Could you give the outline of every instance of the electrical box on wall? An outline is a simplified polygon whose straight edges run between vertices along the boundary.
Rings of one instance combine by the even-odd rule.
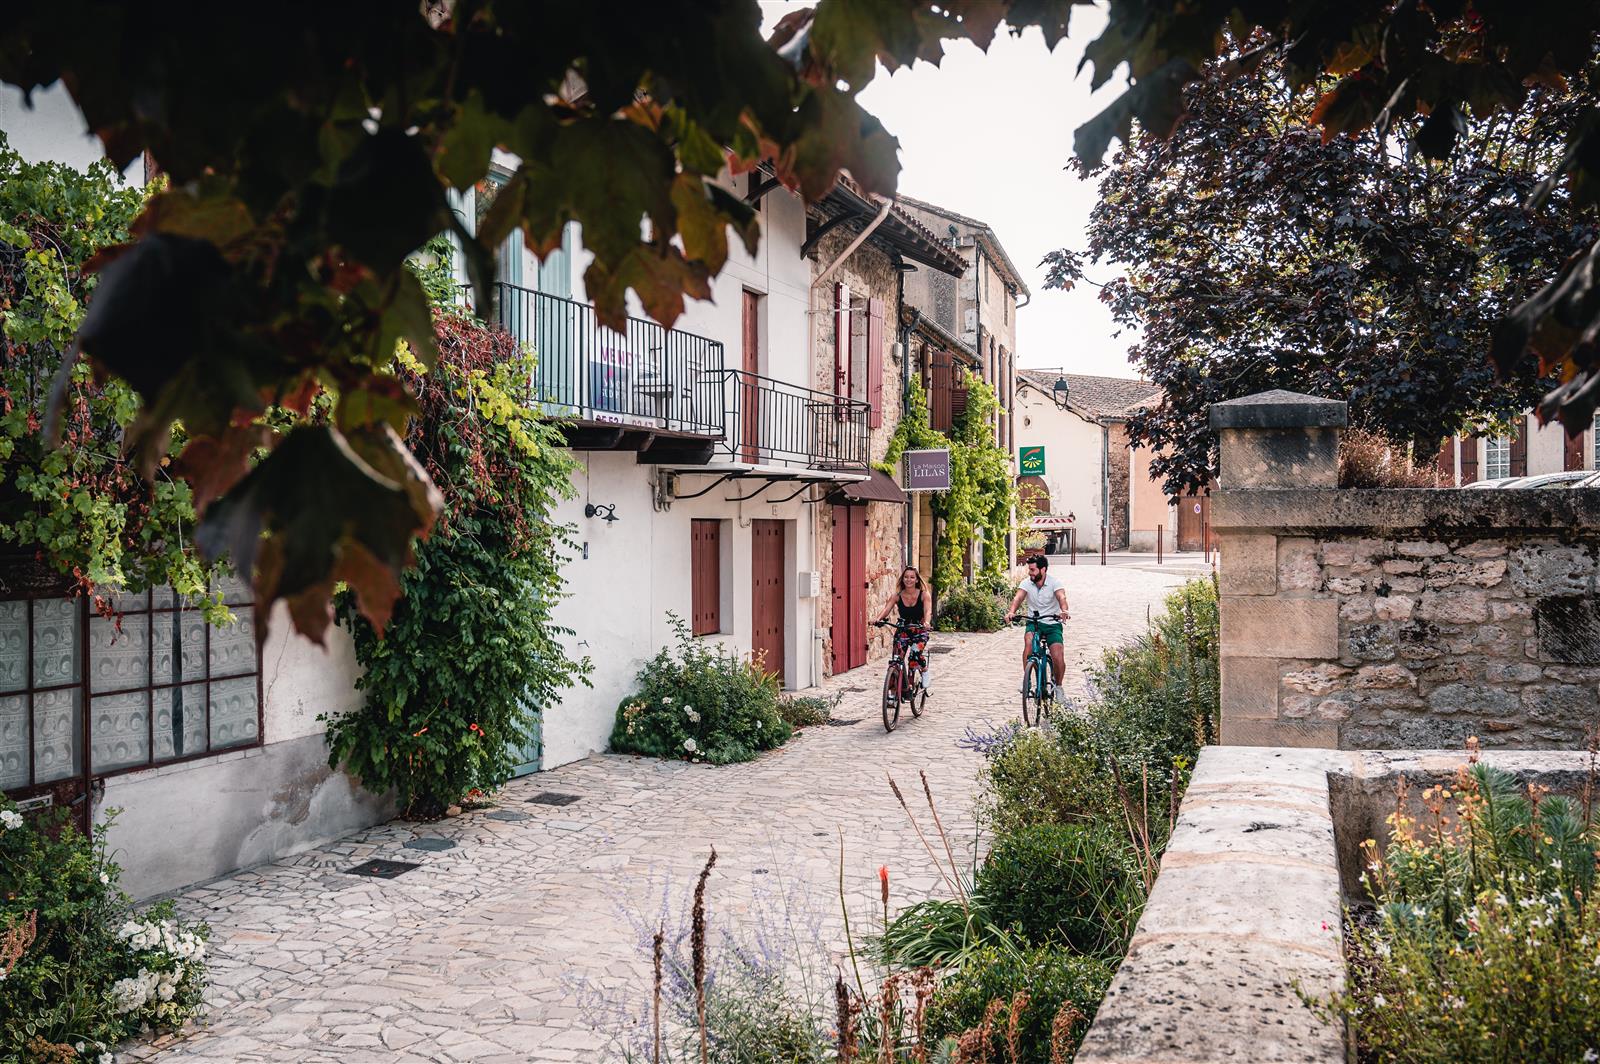
[[[800,597],[815,598],[820,595],[821,590],[820,571],[802,571],[797,574],[798,578],[798,585]]]

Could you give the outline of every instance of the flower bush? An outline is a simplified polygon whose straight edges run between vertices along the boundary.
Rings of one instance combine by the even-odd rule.
[[[784,744],[794,733],[781,711],[777,678],[719,644],[695,639],[683,619],[669,612],[668,620],[675,634],[675,647],[664,647],[637,673],[638,692],[620,703],[611,739],[612,748],[620,752],[722,764],[751,760],[758,753]]]
[[[1058,947],[1041,947],[1019,952],[998,947],[987,947],[972,954],[957,968],[941,976],[928,1009],[925,1036],[934,1043],[945,1037],[966,1035],[960,1060],[1008,1061],[1017,1064],[1042,1064],[1070,1060],[1111,981],[1115,968],[1100,960],[1075,955]]]
[[[1376,908],[1351,913],[1345,932],[1351,984],[1346,993],[1310,1004],[1320,1012],[1349,1022],[1361,1061],[1424,1064],[1600,1060],[1600,910],[1593,899],[1598,837],[1589,807],[1518,783],[1510,774],[1475,763],[1448,785],[1429,787],[1422,795],[1423,816],[1411,815],[1403,788],[1386,853],[1372,839],[1363,845],[1364,881]]]
[[[0,1060],[58,1059],[110,1064],[112,1046],[139,1032],[176,1030],[202,1009],[208,928],[178,920],[169,901],[139,914],[117,884],[119,869],[107,856],[103,831],[88,839],[62,817],[26,819],[0,798]]]

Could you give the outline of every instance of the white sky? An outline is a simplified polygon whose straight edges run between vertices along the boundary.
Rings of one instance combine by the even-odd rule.
[[[1049,52],[1037,28],[1015,38],[1003,28],[987,53],[969,42],[945,42],[945,57],[938,68],[924,62],[889,75],[882,68],[858,99],[901,143],[900,191],[991,224],[1032,291],[1032,301],[1017,314],[1017,356],[1022,367],[1064,367],[1071,372],[1133,378],[1125,356],[1133,336],[1112,337],[1116,327],[1093,286],[1081,285],[1069,293],[1044,290],[1043,255],[1059,247],[1085,248],[1085,228],[1096,199],[1095,182],[1079,180],[1068,167],[1074,129],[1106,106],[1126,85],[1120,74],[1091,95],[1088,70],[1075,74],[1086,43],[1098,36],[1106,17],[1099,8],[1074,8],[1069,38]],[[762,0],[767,28],[799,3]],[[1114,265],[1090,266],[1089,277],[1103,283],[1116,273]]]

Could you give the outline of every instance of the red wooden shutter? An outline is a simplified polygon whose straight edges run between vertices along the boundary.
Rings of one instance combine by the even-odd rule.
[[[1584,469],[1584,447],[1585,433],[1581,431],[1574,435],[1564,435],[1563,471],[1575,471]],[[1564,426],[1561,431],[1566,432]]]
[[[692,631],[695,636],[720,632],[720,521],[713,519],[696,519],[692,521],[691,568],[692,600]]]
[[[867,347],[867,400],[869,404],[869,428],[881,427],[883,419],[884,367],[884,303],[881,299],[869,298],[867,305],[868,314],[866,343]]]
[[[1527,475],[1527,456],[1526,419],[1525,416],[1514,430],[1510,440],[1509,451],[1509,476],[1519,477]]]
[[[1460,465],[1461,475],[1460,482],[1462,486],[1478,481],[1478,437],[1470,436],[1460,438]]]
[[[1436,469],[1436,486],[1451,487],[1455,485],[1455,447],[1456,441],[1454,436],[1446,439],[1435,461]]]

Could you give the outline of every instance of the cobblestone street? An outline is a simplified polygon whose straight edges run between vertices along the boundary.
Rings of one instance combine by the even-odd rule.
[[[844,873],[853,912],[877,912],[877,867],[891,868],[897,905],[938,893],[937,874],[890,793],[885,775],[893,775],[912,798],[919,770],[926,771],[953,842],[970,844],[976,754],[955,745],[967,727],[1014,716],[1019,637],[1014,631],[982,636],[935,636],[935,691],[925,715],[886,735],[877,714],[880,672],[874,664],[832,681],[845,694],[834,716],[859,724],[808,729],[785,747],[749,764],[718,768],[603,755],[514,782],[501,794],[499,807],[431,824],[392,822],[281,862],[245,871],[179,895],[182,915],[207,920],[213,929],[212,1009],[187,1037],[137,1048],[132,1059],[234,1061],[565,1061],[602,1059],[605,1039],[586,1022],[573,982],[648,995],[648,977],[622,906],[653,912],[665,881],[676,899],[689,889],[712,844],[720,855],[709,890],[712,923],[736,919],[762,885],[799,884],[829,916],[823,934],[836,935],[840,834],[846,849]],[[1073,605],[1067,633],[1070,693],[1082,693],[1083,665],[1107,646],[1138,633],[1165,593],[1200,568],[1192,558],[1179,564],[1058,565]],[[353,877],[344,870],[374,857],[416,861],[422,866],[392,880]],[[402,847],[406,841],[429,836],[449,838],[457,847],[436,853]],[[542,791],[580,798],[564,808],[527,802]]]

